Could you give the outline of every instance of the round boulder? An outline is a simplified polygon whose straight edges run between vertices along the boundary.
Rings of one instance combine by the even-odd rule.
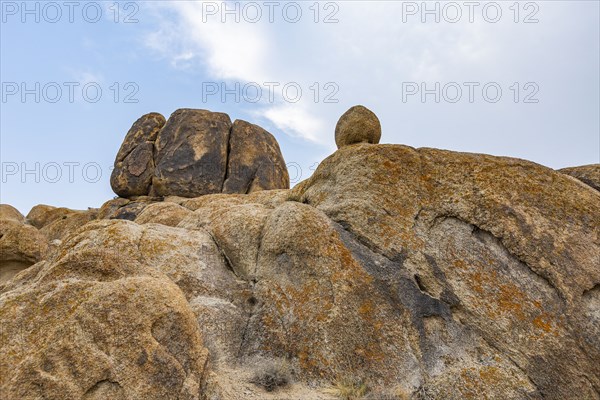
[[[361,105],[353,106],[341,116],[337,123],[335,130],[335,140],[338,148],[357,143],[365,143],[378,144],[381,137],[381,127],[380,122],[376,115],[367,108]]]

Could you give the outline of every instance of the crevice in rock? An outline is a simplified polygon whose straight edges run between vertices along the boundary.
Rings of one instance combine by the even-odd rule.
[[[452,287],[448,282],[445,272],[440,268],[435,259],[435,258],[430,255],[425,253],[424,256],[428,264],[431,268],[433,272],[435,278],[440,282],[443,289],[439,297],[445,303],[449,304],[451,310],[456,307],[460,306],[460,299],[456,295],[450,288]]]
[[[227,146],[225,158],[225,172],[223,180],[221,184],[220,194],[221,193],[223,193],[224,187],[227,180],[229,176],[230,167],[229,163],[230,163],[231,141],[232,132],[235,121],[234,121],[230,127],[228,132],[227,139]]]
[[[145,265],[145,261],[143,256],[142,247],[143,238],[146,232],[147,228],[143,227],[140,235],[136,242],[137,254],[137,260],[141,265]]]
[[[233,265],[231,261],[224,251],[223,252],[219,247],[219,251],[223,258],[226,266],[236,277],[237,278],[241,280],[244,280],[243,277],[239,276],[233,267]]]
[[[418,274],[415,274],[414,277],[416,283],[421,291],[425,293],[428,293],[428,291],[426,287],[424,286],[420,277]]]
[[[236,356],[237,359],[239,359],[243,356],[244,346],[246,344],[247,336],[249,328],[251,321],[255,314],[255,310],[258,304],[256,298],[254,294],[255,290],[256,281],[251,281],[250,284],[251,296],[249,300],[253,298],[253,302],[249,302],[251,308],[247,318],[243,329],[239,347]]]
[[[260,165],[253,171],[252,178],[248,183],[246,188],[244,192],[245,194],[249,194],[257,177],[257,173],[259,168],[260,168]]]
[[[258,265],[262,247],[262,243],[264,238],[266,229],[267,229],[267,225],[269,218],[265,218],[264,223],[261,228],[258,239],[258,243],[255,261],[254,269],[253,273],[253,277],[257,277]]]
[[[206,232],[213,242],[219,253],[222,257],[224,261],[224,263],[228,270],[230,270],[238,280],[247,281],[245,278],[240,276],[233,267],[233,264],[229,258],[223,250],[222,250],[213,234],[209,230],[205,229],[202,231]]]
[[[108,396],[117,394],[123,390],[123,389],[119,382],[113,381],[108,379],[104,379],[97,382],[84,393],[83,398],[101,398],[97,396]]]
[[[597,387],[592,381],[589,377],[588,375],[584,374],[581,376],[587,381],[590,386],[595,392],[598,396],[599,398],[600,396],[600,388]]]
[[[597,292],[599,292],[600,295],[600,283],[596,283],[595,285],[588,289],[585,289],[582,293],[582,297],[587,297],[592,295]]]
[[[413,218],[413,224],[411,229],[414,231],[416,231],[417,224],[419,221],[421,214],[424,210],[424,208],[420,207],[419,208]]]
[[[267,221],[265,223],[261,228],[259,236],[254,269],[252,279],[248,281],[250,288],[251,295],[250,299],[254,299],[254,301],[250,304],[251,308],[245,323],[244,328],[242,332],[242,336],[236,357],[236,358],[240,359],[243,355],[244,345],[246,344],[247,336],[250,324],[256,312],[256,309],[259,303],[256,297],[255,292],[256,284],[258,283],[258,279],[256,278],[258,267],[258,263],[261,249],[266,227]]]
[[[115,160],[118,162],[122,162],[134,151],[139,147],[140,143],[138,143],[138,144],[134,146],[127,152],[125,154],[122,158]],[[145,142],[140,142],[143,143]]]
[[[151,159],[152,163],[152,175],[149,182],[147,189],[147,195],[152,196],[154,192],[153,187],[154,178],[157,164],[156,161],[157,150],[156,145],[156,140],[151,142],[152,143],[152,147],[151,151],[152,155]],[[157,133],[157,137],[158,139],[158,135]]]
[[[328,216],[331,222],[335,225],[339,226],[345,232],[351,235],[353,239],[369,250],[369,251],[381,256],[393,262],[395,262],[385,255],[381,249],[380,249],[364,236],[354,232],[351,226],[347,221],[343,220],[336,220]]]

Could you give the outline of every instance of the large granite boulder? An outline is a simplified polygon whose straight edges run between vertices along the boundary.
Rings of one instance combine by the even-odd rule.
[[[0,204],[0,220],[13,220],[19,222],[23,222],[25,221],[25,217],[15,208],[7,204]]]
[[[232,124],[227,114],[194,109],[179,109],[173,113],[167,121],[158,113],[146,114],[136,121],[128,133],[117,155],[111,178],[111,185],[116,194],[124,198],[149,195],[162,197],[169,196],[193,197],[216,193],[247,193],[258,190],[289,189],[289,178],[286,166],[277,142],[273,136],[262,128],[238,119]]]
[[[87,210],[75,210],[63,207],[56,207],[40,204],[32,208],[26,217],[27,223],[32,225],[39,229],[41,233],[45,235],[50,242],[57,240],[62,240],[67,234],[71,233],[80,227],[93,220],[97,217],[98,210],[91,208]]]

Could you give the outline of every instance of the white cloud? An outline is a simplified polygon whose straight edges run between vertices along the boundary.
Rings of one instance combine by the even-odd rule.
[[[186,66],[190,66],[192,61],[207,68],[213,77],[217,79],[223,79],[240,80],[248,82],[261,82],[265,80],[267,75],[267,64],[269,55],[268,46],[268,37],[260,26],[250,23],[221,23],[218,19],[205,17],[203,13],[203,3],[215,3],[213,2],[201,2],[176,1],[165,3],[150,3],[149,7],[155,7],[155,15],[160,16],[159,29],[147,35],[145,42],[149,47],[170,59],[174,66],[181,65],[182,60]]]
[[[320,119],[311,114],[311,112],[300,105],[290,104],[283,104],[270,107],[259,114],[271,121],[281,130],[293,136],[298,136],[316,143],[324,143],[323,137],[318,134],[324,131],[324,122]]]
[[[509,3],[501,3],[504,13],[501,22],[493,24],[483,20],[481,8],[476,10],[474,23],[468,22],[466,13],[458,23],[421,23],[419,15],[409,18],[409,22],[402,22],[402,2],[340,2],[337,24],[314,24],[308,7],[314,3],[304,3],[304,19],[296,25],[278,19],[277,23],[222,23],[214,16],[204,23],[201,2],[180,2],[160,3],[160,28],[147,37],[147,45],[169,59],[178,68],[201,67],[214,79],[261,83],[271,81],[283,83],[293,81],[302,84],[304,95],[298,103],[286,103],[279,92],[274,104],[260,103],[258,114],[292,136],[300,136],[311,142],[330,145],[333,141],[333,127],[338,116],[355,103],[368,105],[381,117],[383,126],[395,128],[383,134],[384,141],[429,146],[445,146],[460,150],[493,152],[497,149],[514,149],[513,155],[528,157],[521,142],[528,138],[528,133],[557,129],[550,116],[558,118],[555,105],[568,96],[573,97],[575,85],[559,87],[560,79],[592,79],[593,66],[568,62],[574,59],[597,59],[597,38],[586,39],[587,49],[581,43],[585,30],[574,30],[582,17],[593,14],[598,6],[581,3],[577,8],[562,2],[540,3],[539,24],[514,23]],[[506,100],[511,98],[509,87],[513,82],[537,81],[547,85],[539,92],[551,97],[537,107],[507,102],[492,106],[481,99],[472,104],[403,104],[400,91],[405,81],[428,82],[431,88],[435,82],[502,82]],[[315,102],[309,88],[315,83],[335,82],[339,87],[338,104],[324,104],[323,95]],[[597,104],[597,98],[577,99],[570,106],[581,110],[576,104]],[[542,153],[538,138],[531,134],[531,147]],[[249,103],[247,109],[256,114],[258,105]],[[489,131],[482,141],[480,127]],[[483,143],[488,147],[476,147],[475,143]],[[587,125],[591,127],[597,122],[590,120]],[[564,16],[566,6],[571,17]],[[589,27],[593,17],[586,17]],[[406,135],[401,129],[411,130]],[[546,37],[561,38],[552,41]],[[420,129],[428,133],[413,132]]]

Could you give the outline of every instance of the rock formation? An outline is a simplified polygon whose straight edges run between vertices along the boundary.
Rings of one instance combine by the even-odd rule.
[[[275,138],[262,128],[238,119],[232,124],[228,114],[192,109],[181,109],[174,112],[166,122],[164,117],[157,113],[150,113],[137,120],[129,131],[116,157],[110,184],[117,195],[126,198],[141,196],[173,196],[192,197],[217,193],[249,193],[256,190],[289,189],[289,178],[286,166]]]
[[[53,240],[47,251],[17,250],[17,240],[1,238],[3,248],[32,265],[0,285],[0,321],[3,327],[0,351],[0,392],[8,398],[215,399],[335,399],[343,393],[375,399],[600,399],[600,193],[560,172],[520,159],[393,145],[357,144],[342,147],[320,164],[313,176],[290,190],[247,190],[253,186],[262,189],[269,178],[251,173],[251,161],[235,148],[255,147],[268,160],[273,149],[258,142],[239,144],[233,132],[254,129],[245,123],[231,130],[221,114],[211,129],[230,133],[230,155],[242,166],[234,179],[222,181],[235,194],[217,193],[191,198],[176,195],[109,200],[101,209],[74,213],[39,205],[25,218],[12,208],[0,207],[3,226],[14,226],[17,237]],[[159,153],[182,138],[178,132],[167,130],[169,139],[156,147]],[[64,215],[78,222],[48,229]],[[285,387],[258,386],[256,382],[289,382]],[[164,158],[155,158],[165,171],[170,168]],[[203,139],[189,146],[209,147]],[[288,372],[272,371],[284,363]]]

